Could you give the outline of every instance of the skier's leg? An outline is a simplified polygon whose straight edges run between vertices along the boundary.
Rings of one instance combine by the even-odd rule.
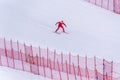
[[[56,33],[59,29],[59,28],[58,26],[57,29],[55,31]]]
[[[63,31],[64,33],[65,31],[63,27],[61,27]]]

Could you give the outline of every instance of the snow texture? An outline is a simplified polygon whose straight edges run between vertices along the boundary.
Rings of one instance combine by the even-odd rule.
[[[18,40],[21,43],[31,44],[36,47],[41,46],[39,47],[46,48],[48,47],[51,50],[56,49],[58,53],[59,52],[67,53],[71,52],[74,55],[81,54],[79,55],[84,56],[86,55],[90,57],[96,56],[100,58],[105,58],[105,59],[110,61],[119,62],[120,58],[119,59],[120,53],[120,15],[114,13],[88,3],[83,0],[33,0],[0,0],[0,38],[12,39],[14,41]],[[56,22],[62,20],[68,25],[65,29],[69,34],[64,34],[59,31],[62,35],[57,35],[53,33],[57,27],[55,25]],[[11,77],[7,79],[10,80],[16,80],[15,76],[14,79]],[[28,80],[26,79],[27,78],[23,79],[24,74],[20,80]],[[4,70],[2,67],[1,70],[8,72],[8,70]],[[9,74],[5,73],[5,76],[9,76]],[[13,74],[13,75],[17,73],[13,72],[10,76]],[[30,75],[28,78],[32,75],[30,73]],[[1,75],[0,78],[1,80]],[[33,80],[35,79],[30,79]]]

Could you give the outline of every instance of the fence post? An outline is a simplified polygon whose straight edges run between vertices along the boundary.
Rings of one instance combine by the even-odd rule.
[[[69,73],[71,73],[71,53],[69,53]]]
[[[44,61],[44,57],[42,57],[43,61],[43,65],[44,73],[44,77],[46,77],[46,73]]]
[[[40,60],[39,58],[40,62],[39,60],[40,64],[39,62],[40,65],[38,66],[41,66],[41,58],[42,60],[41,55],[41,48],[39,46],[39,56]]]
[[[0,54],[0,66],[2,66],[1,55],[1,51]],[[1,43],[0,42],[0,44],[1,44]]]
[[[18,55],[18,60],[20,60],[20,57],[19,52],[20,54],[19,47],[19,43],[17,39],[17,43]]]
[[[102,9],[103,5],[103,0],[101,0],[101,5],[100,5]]]
[[[47,47],[47,67],[49,67],[48,64],[49,66],[48,59],[49,53],[49,49]]]
[[[67,80],[69,80],[68,68],[68,65],[66,60],[66,70],[67,76]]]
[[[24,47],[25,53],[22,54],[25,54],[25,60],[26,58],[27,53],[26,48],[26,44],[24,42]],[[30,73],[31,71],[31,65],[30,67]],[[23,65],[24,65],[24,64],[23,63]],[[25,71],[25,68],[24,69]]]
[[[85,65],[86,69],[85,70],[86,76],[86,80],[87,80],[87,56],[85,56]]]
[[[105,64],[104,63],[105,59],[103,59],[103,80],[105,80],[105,73],[104,75],[105,68]]]
[[[30,62],[31,69],[31,73],[33,73],[33,69],[32,66],[34,64],[35,66],[35,63],[34,58],[35,58],[33,54],[33,49],[32,44],[30,47],[31,53],[28,53],[31,54],[32,58],[31,56],[32,60],[32,63]],[[27,54],[27,55],[28,55],[29,54]]]
[[[62,80],[60,69],[59,63],[57,59],[58,68],[59,72],[60,80]]]
[[[33,59],[33,49],[32,44],[30,47],[31,53],[30,53],[32,56]]]
[[[88,79],[89,80],[89,74],[87,64],[87,55],[85,58],[86,70],[86,80]]]
[[[80,66],[79,61],[79,55],[77,55],[78,65],[78,76],[79,74],[79,64]]]
[[[61,59],[62,71],[63,73],[63,53],[61,51]]]
[[[33,56],[30,56],[30,61],[28,62],[30,66],[30,71],[31,73],[34,73],[32,72]],[[32,59],[31,59],[32,58]],[[31,61],[32,60],[32,61]]]
[[[26,55],[26,44],[24,42],[24,47],[25,53]]]
[[[15,70],[15,66],[14,57],[14,51],[13,47],[12,40],[10,40],[11,50],[11,52],[13,60],[13,67]]]
[[[76,73],[74,64],[73,63],[73,68],[74,72],[75,80],[77,80],[76,75]]]
[[[94,70],[95,78],[96,80],[96,74],[97,76],[96,69],[96,56],[94,56]]]
[[[51,75],[51,79],[53,79],[53,76],[51,64],[51,59],[50,61],[50,65]]]
[[[98,80],[98,72],[96,68],[96,56],[94,56],[94,68],[95,80]]]
[[[82,80],[81,70],[79,65],[78,64],[78,68],[80,79],[81,80]]]
[[[22,62],[22,67],[23,71],[25,71],[24,68],[23,59],[22,54],[20,49],[21,60]]]
[[[96,4],[96,0],[95,1],[95,6]]]
[[[39,67],[38,58],[38,54],[36,54],[37,61],[36,59],[37,63],[37,64],[38,76],[39,74]]]
[[[111,63],[111,80],[113,80],[113,60]]]
[[[56,50],[54,50],[54,70],[56,66],[55,62],[56,56]]]
[[[4,37],[4,44],[5,52],[5,56],[7,60],[7,67],[9,67],[8,59],[6,46],[6,41]]]
[[[115,12],[115,0],[113,0],[113,12]]]
[[[109,0],[108,0],[107,8],[109,11]]]
[[[2,66],[1,61],[1,49],[0,52],[0,66]],[[0,44],[3,44],[1,42],[1,38],[0,40]]]

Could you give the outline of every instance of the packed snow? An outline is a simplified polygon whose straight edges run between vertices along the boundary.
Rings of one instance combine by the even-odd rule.
[[[73,56],[78,54],[82,56],[94,57],[95,56],[102,59],[104,58],[107,60],[115,62],[120,62],[120,57],[119,59],[120,53],[120,30],[120,15],[107,10],[101,8],[94,5],[90,4],[83,0],[49,0],[51,1],[45,0],[0,0],[0,38],[4,38],[4,37],[8,40],[12,39],[13,41],[17,41],[17,39],[20,43],[24,43],[38,47],[39,46],[43,48],[47,48],[47,47],[51,50],[57,49],[57,52],[61,52],[61,51],[66,54],[70,52],[71,52]],[[54,32],[57,27],[55,25],[57,21],[61,21],[62,20],[66,23],[67,27],[66,26],[65,30],[68,34],[60,32],[62,34],[55,34]],[[15,80],[10,77],[9,80]],[[24,80],[23,77],[22,80]]]
[[[0,65],[0,79],[3,80],[17,80],[15,79],[20,80],[50,80],[52,79],[45,78],[45,77],[32,74],[28,73],[30,72],[25,72],[17,70],[15,70],[5,67],[1,67]]]

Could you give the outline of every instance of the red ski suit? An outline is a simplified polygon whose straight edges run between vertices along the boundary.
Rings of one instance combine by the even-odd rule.
[[[63,25],[66,27],[66,24],[62,21],[57,22],[55,25],[58,25],[57,29],[54,31],[57,32],[61,27],[64,33],[65,31]]]

